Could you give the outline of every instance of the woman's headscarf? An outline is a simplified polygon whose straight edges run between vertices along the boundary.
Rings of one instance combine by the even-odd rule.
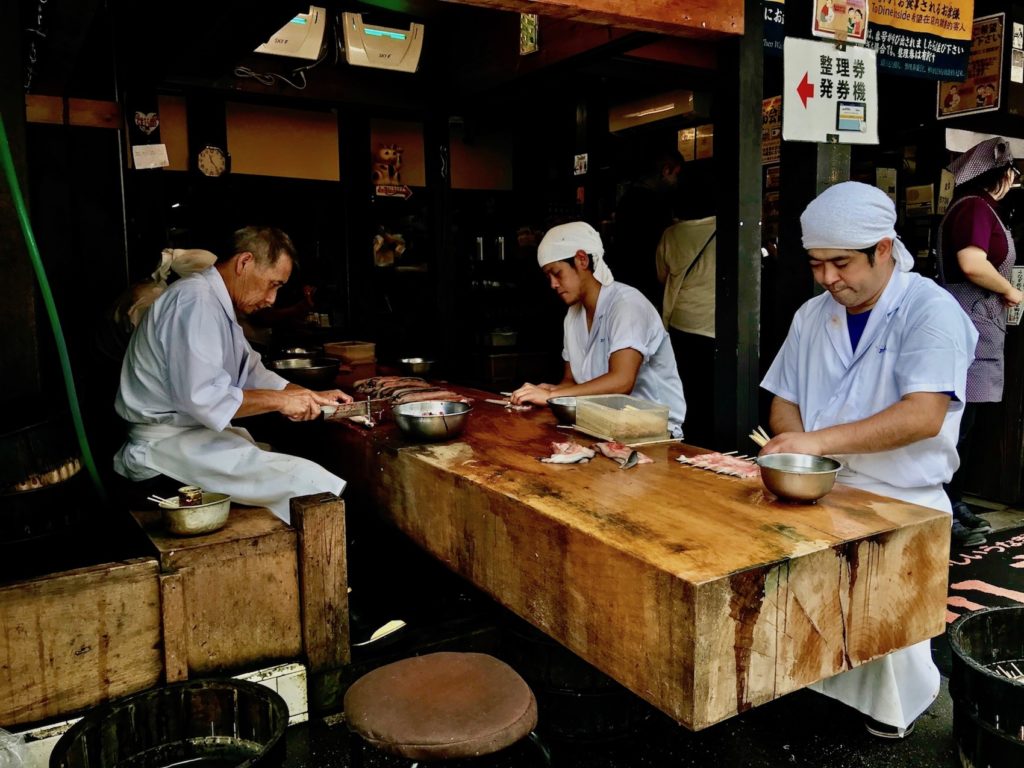
[[[588,254],[592,259],[594,276],[601,285],[607,285],[615,281],[612,273],[603,258],[604,250],[600,235],[588,223],[578,221],[552,227],[545,235],[538,247],[538,262],[541,267],[554,262],[572,258],[581,250]]]
[[[900,271],[910,271],[913,266],[913,258],[895,232],[896,212],[893,202],[885,193],[876,187],[858,182],[848,181],[831,186],[809,204],[801,216],[802,244],[805,249],[848,249],[859,250],[872,247],[885,238],[892,238],[894,262]]]
[[[955,185],[959,186],[974,179],[995,168],[1007,167],[1013,163],[1014,158],[1008,141],[1000,137],[993,137],[977,144],[955,159],[949,166],[949,170],[953,172]]]

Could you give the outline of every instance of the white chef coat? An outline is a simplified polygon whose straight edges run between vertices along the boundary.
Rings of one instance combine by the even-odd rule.
[[[288,382],[266,368],[244,337],[225,285],[215,266],[175,282],[154,304],[132,336],[123,363],[115,410],[130,426],[129,438],[114,458],[115,471],[131,480],[144,480],[161,474],[231,496],[240,503],[267,507],[288,522],[290,497],[327,491],[340,494],[346,483],[312,461],[259,449],[246,430],[229,425],[242,402],[243,389],[283,389]]]
[[[631,395],[669,407],[669,430],[674,437],[681,437],[686,408],[682,384],[678,373],[670,339],[654,306],[635,288],[616,281],[601,287],[592,326],[588,331],[584,305],[581,301],[569,308],[564,321],[564,338],[563,359],[569,363],[573,378],[578,383],[583,383],[608,373],[611,353],[631,347],[643,357]]]
[[[856,351],[851,349],[846,310],[828,292],[810,300],[797,311],[786,340],[761,385],[774,394],[799,406],[805,429],[811,431],[868,418],[914,392],[954,392],[939,435],[904,447],[877,453],[836,456],[844,465],[839,482],[912,503],[952,512],[943,487],[959,464],[955,447],[966,393],[966,376],[978,335],[968,317],[943,289],[922,276],[896,270],[874,307]],[[939,674],[931,660],[929,641],[924,641],[813,685],[813,689],[837,699],[879,721],[902,729],[908,727],[933,701],[939,689]]]

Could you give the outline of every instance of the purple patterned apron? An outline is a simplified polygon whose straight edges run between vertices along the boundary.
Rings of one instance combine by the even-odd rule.
[[[946,283],[944,276],[942,235],[944,227],[940,226],[937,243],[937,250],[939,269],[939,281],[952,295],[971,319],[979,334],[974,360],[967,373],[967,402],[1001,402],[1004,380],[1004,346],[1006,331],[1006,308],[1000,296],[967,280],[959,283]],[[1009,230],[1003,223],[995,209],[985,201],[1003,229],[1006,237],[1008,250],[1007,255],[997,271],[1009,281],[1016,260],[1015,245]],[[964,197],[952,203],[947,212],[947,217],[955,206],[968,197]]]

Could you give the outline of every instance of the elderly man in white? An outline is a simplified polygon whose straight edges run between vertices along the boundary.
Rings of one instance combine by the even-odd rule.
[[[615,281],[604,259],[604,248],[599,234],[586,222],[572,222],[550,228],[538,247],[538,261],[552,288],[569,307],[564,321],[563,356],[565,363],[563,379],[559,384],[525,384],[511,394],[511,402],[542,404],[550,397],[607,394],[631,394],[669,407],[669,429],[673,436],[681,437],[686,408],[682,385],[668,334],[655,307],[635,288]]]
[[[809,205],[801,217],[803,241],[815,280],[827,290],[798,309],[786,340],[761,385],[774,394],[769,422],[775,435],[761,453],[788,452],[834,456],[845,465],[838,481],[879,494],[951,512],[943,487],[959,464],[955,447],[966,394],[966,376],[978,335],[969,319],[947,292],[928,279],[910,272],[913,260],[894,231],[896,215],[892,201],[878,188],[855,182],[843,182],[828,189]],[[899,739],[911,733],[914,721],[933,701],[939,689],[939,674],[932,661],[927,640],[816,684],[814,688],[863,712],[868,730],[876,736]]]
[[[290,383],[266,369],[243,335],[237,316],[271,306],[292,271],[295,249],[285,232],[271,228],[248,227],[235,233],[234,256],[177,282],[158,298],[133,334],[124,359],[115,410],[129,425],[129,437],[114,458],[114,469],[129,480],[144,481],[162,474],[178,481],[229,494],[240,503],[269,507],[278,517],[288,522],[290,497],[322,492],[341,493],[346,482],[311,461],[258,448],[247,430],[231,425],[232,419],[277,411],[294,421],[316,419],[323,405],[352,401],[350,396],[336,389],[317,393]]]

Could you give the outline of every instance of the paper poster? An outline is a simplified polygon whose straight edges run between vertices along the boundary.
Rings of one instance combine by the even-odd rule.
[[[713,148],[714,126],[709,124],[696,127],[696,160],[713,158]]]
[[[132,146],[132,156],[134,169],[143,169],[162,168],[169,165],[169,161],[165,144],[145,144]]]
[[[941,119],[968,114],[997,111],[1001,101],[1002,62],[1005,13],[975,18],[966,79],[961,82],[939,81],[937,85],[937,118]]]
[[[974,13],[974,0],[947,0],[943,3],[921,2],[917,0],[871,0],[871,24],[867,34],[867,45],[878,53],[878,68],[904,75],[932,79],[962,80],[965,76],[968,64],[968,54],[971,48],[971,30]]]
[[[894,204],[897,202],[896,195],[897,170],[894,168],[888,168],[880,167],[876,169],[876,180],[875,185],[890,197]]]
[[[678,131],[677,136],[677,149],[686,162],[695,160],[696,128],[686,128]]]
[[[1009,307],[1007,311],[1007,325],[1019,325],[1024,311],[1024,306],[1019,305],[1015,307]],[[1024,291],[1024,267],[1015,267],[1012,268],[1010,282],[1016,289]]]
[[[1012,50],[1024,50],[1024,24],[1020,23],[1014,22],[1012,26],[1013,33],[1012,34]]]
[[[949,170],[944,168],[941,172],[937,202],[936,212],[940,215],[944,215],[953,197],[955,182],[955,175]]]
[[[780,159],[782,123],[782,97],[780,95],[762,100],[762,130],[761,159],[762,165],[778,163]]]
[[[906,214],[909,216],[917,216],[930,215],[934,211],[933,198],[933,188],[931,184],[926,185],[912,186],[906,187]]]
[[[1020,50],[1011,50],[1011,67],[1010,78],[1011,82],[1020,83],[1024,83],[1024,51]]]
[[[864,0],[815,0],[813,7],[812,33],[814,36],[858,43],[865,43],[868,24],[868,3]]]
[[[588,170],[588,153],[584,153],[582,154],[578,154],[574,156],[574,168],[573,172],[575,176],[585,175]]]

